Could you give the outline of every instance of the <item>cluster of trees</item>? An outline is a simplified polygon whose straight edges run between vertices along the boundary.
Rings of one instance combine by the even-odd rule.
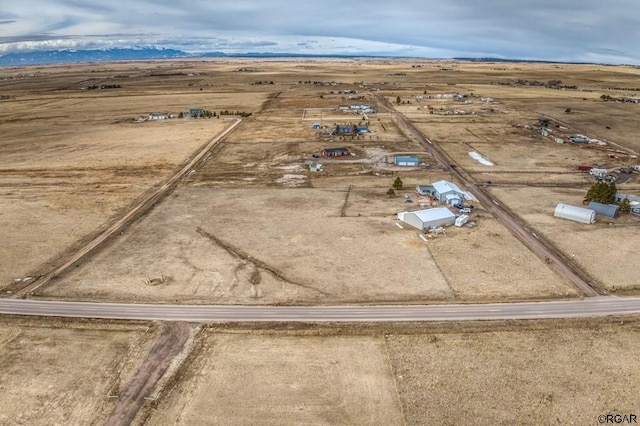
[[[585,197],[586,201],[592,201],[606,204],[610,204],[615,202],[615,195],[617,191],[616,186],[614,182],[609,183],[603,182],[597,182],[589,189]]]
[[[241,111],[233,111],[223,110],[225,111],[220,111],[219,115],[221,116],[226,115],[235,115],[245,118],[243,117],[248,117],[252,115],[252,113],[251,112]],[[214,115],[215,117],[215,112]]]

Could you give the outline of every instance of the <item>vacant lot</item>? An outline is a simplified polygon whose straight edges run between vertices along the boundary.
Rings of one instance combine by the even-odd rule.
[[[210,333],[204,336],[201,352],[184,375],[183,381],[161,402],[145,424],[165,425],[206,423],[232,425],[260,424],[269,425],[296,424],[360,424],[381,425],[402,424],[402,416],[383,339],[371,337],[301,337]]]
[[[402,199],[388,200],[386,194],[370,195],[368,189],[360,195],[387,201],[364,216],[340,216],[348,191],[347,187],[321,190],[269,188],[225,189],[199,187],[182,189],[93,259],[44,291],[45,296],[169,302],[217,303],[316,303],[435,300],[451,297],[451,290],[424,245],[414,233],[394,227],[393,210],[402,207]],[[146,279],[164,277],[166,281],[149,286]]]
[[[115,405],[118,395],[133,375],[139,364],[145,358],[156,332],[145,333],[143,328],[104,325],[103,327],[68,323],[59,329],[51,320],[45,323],[4,320],[0,324],[0,366],[2,373],[0,384],[0,403],[3,407],[0,416],[0,424],[48,425],[57,424],[103,424]]]
[[[508,425],[525,423],[530,424],[597,424],[597,415],[609,413],[637,413],[637,396],[640,391],[640,379],[634,355],[640,348],[638,337],[640,332],[637,323],[629,326],[568,327],[564,325],[545,327],[539,330],[517,330],[421,335],[393,335],[386,339],[405,415],[406,425],[435,424],[489,424]]]
[[[161,393],[157,404],[147,406],[141,423],[151,425],[184,425],[196,423],[233,424],[403,424],[411,425],[476,423],[483,424],[554,423],[595,424],[600,413],[635,413],[640,382],[633,356],[640,348],[638,318],[628,318],[623,322],[611,320],[529,322],[509,325],[498,323],[407,325],[361,327],[337,327],[309,326],[277,331],[226,328],[217,330],[206,330],[201,334],[187,365],[180,370],[173,385]]]

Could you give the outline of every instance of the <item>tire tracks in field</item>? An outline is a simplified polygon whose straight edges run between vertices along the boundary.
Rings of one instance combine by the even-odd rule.
[[[319,289],[309,285],[293,281],[285,276],[279,271],[266,263],[247,254],[240,249],[225,242],[199,227],[195,231],[202,236],[210,240],[233,256],[246,263],[250,263],[258,270],[264,270],[275,276],[275,277],[288,284],[305,288],[321,294],[324,296],[329,296],[329,294]],[[252,285],[256,285],[257,280],[252,273],[252,277],[251,281]]]

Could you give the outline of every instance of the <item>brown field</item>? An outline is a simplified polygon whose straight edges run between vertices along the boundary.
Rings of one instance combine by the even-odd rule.
[[[486,186],[491,195],[611,293],[638,294],[636,242],[640,218],[627,215],[588,226],[552,217],[557,202],[579,205],[593,180],[575,169],[584,163],[612,169],[640,164],[639,104],[603,102],[600,95],[637,96],[639,68],[592,65],[473,63],[411,59],[234,60],[212,59],[30,67],[0,69],[0,237],[0,286],[4,291],[26,276],[42,274],[122,214],[136,201],[160,184],[230,123],[222,118],[134,122],[150,112],[178,113],[194,107],[252,114],[161,201],[112,240],[32,296],[38,298],[156,303],[291,304],[488,302],[580,297],[579,293],[520,242],[478,202],[471,216],[477,227],[447,228],[447,234],[421,240],[416,229],[396,227],[395,213],[430,205],[415,195],[414,186],[452,177],[417,141],[404,134],[379,99],[386,98],[446,154],[471,181]],[[598,413],[636,412],[640,383],[634,357],[638,350],[638,318],[628,317],[623,321],[599,320],[427,325],[281,326],[279,331],[252,325],[204,330],[172,369],[176,376],[165,377],[137,420],[139,424],[192,424],[204,421],[220,424],[447,424],[596,423]],[[137,326],[5,319],[0,325],[1,424],[101,424],[159,333],[153,327],[149,334]],[[372,132],[357,136],[323,136],[311,127],[316,120],[326,127],[367,123]],[[331,108],[365,102],[380,111],[367,117],[337,113]],[[320,160],[311,155],[326,147],[347,147],[355,156]],[[606,144],[558,144],[551,138],[581,133]],[[413,169],[393,166],[394,155],[416,155],[423,164]],[[561,80],[565,90],[518,84],[517,80]],[[637,172],[618,188],[640,196],[640,177]],[[471,102],[414,97],[465,92]],[[552,136],[544,137],[533,128],[543,116],[551,119]],[[398,175],[405,184],[393,197],[385,194]],[[486,167],[468,156],[476,151],[496,164]],[[83,90],[100,84],[120,84],[120,89]],[[311,172],[307,163],[321,161],[321,172]],[[344,91],[356,90],[363,99],[351,99]]]
[[[157,333],[153,330],[145,333],[146,326],[91,325],[67,322],[43,321],[15,321],[3,319],[0,325],[0,366],[2,373],[0,384],[0,402],[3,408],[0,414],[0,424],[48,425],[57,424],[103,424],[113,409],[119,394],[126,385],[147,353]]]
[[[367,424],[378,425],[401,424],[402,416],[383,339],[370,337],[344,337],[334,336],[305,338],[281,336],[210,333],[203,337],[202,349],[185,374],[186,378],[166,400],[162,400],[145,424],[156,425],[208,423],[234,425],[258,424],[270,425],[293,424]]]
[[[483,424],[552,423],[595,424],[598,415],[606,413],[635,413],[640,380],[635,368],[634,355],[638,349],[638,321],[633,319],[629,322],[599,321],[586,322],[554,321],[513,325],[495,324],[374,327],[361,329],[350,327],[346,329],[314,327],[297,331],[267,331],[223,329],[203,331],[189,360],[160,398],[145,408],[137,423],[151,425],[207,423],[224,424],[402,424],[408,425],[478,423]]]

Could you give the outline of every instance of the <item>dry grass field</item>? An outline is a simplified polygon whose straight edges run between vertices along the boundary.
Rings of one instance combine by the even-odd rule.
[[[146,355],[157,334],[154,330],[145,333],[145,328],[137,326],[93,325],[68,322],[42,321],[23,321],[4,319],[0,322],[0,368],[2,372],[0,384],[0,425],[103,424],[115,406],[118,395],[131,378],[140,363]]]
[[[597,415],[610,413],[637,414],[637,396],[640,391],[640,379],[634,359],[638,346],[638,323],[627,326],[609,325],[592,327],[552,326],[537,330],[518,329],[464,333],[436,333],[429,335],[392,335],[386,341],[407,425],[435,424],[493,424],[497,425],[528,424],[597,424]]]
[[[512,324],[403,325],[362,328],[348,327],[303,327],[298,330],[263,331],[228,328],[204,331],[185,365],[157,401],[146,406],[136,425],[237,424],[371,424],[408,425],[473,423],[478,424],[595,424],[599,413],[635,413],[640,381],[634,361],[640,329],[636,318],[625,321],[555,321]]]
[[[371,337],[308,337],[208,333],[203,339],[201,351],[184,374],[182,380],[166,399],[162,400],[145,423],[149,425],[183,425],[200,423],[234,425],[260,424],[264,425],[355,424],[386,425],[402,424],[402,414],[394,387],[394,380],[382,339]]]
[[[225,119],[176,119],[138,123],[134,120],[151,112],[179,113],[190,108],[253,113],[163,200],[109,243],[36,293],[35,298],[153,303],[290,304],[489,302],[581,297],[477,202],[471,217],[475,228],[447,228],[447,234],[420,238],[417,230],[397,227],[395,213],[430,205],[416,196],[414,185],[452,178],[419,143],[403,134],[379,99],[386,98],[449,156],[472,182],[486,185],[493,197],[526,222],[526,226],[548,240],[609,291],[636,294],[638,217],[625,216],[588,226],[552,217],[557,202],[579,205],[592,180],[576,170],[577,164],[595,164],[611,169],[640,163],[639,105],[602,101],[601,96],[637,96],[639,68],[592,65],[472,63],[413,59],[339,59],[293,60],[214,59],[0,68],[0,237],[0,287],[28,275],[46,272],[56,260],[107,225],[189,159],[195,151],[229,126]],[[599,413],[636,411],[640,382],[634,356],[638,353],[638,318],[628,317],[621,321],[611,319],[514,323],[308,326],[241,326],[204,329],[174,367],[175,376],[164,378],[156,401],[147,401],[137,424],[502,424],[595,423]],[[115,406],[115,398],[143,361],[159,332],[132,325],[7,319],[0,322],[0,424],[101,424]],[[582,133],[608,144],[559,144],[524,125],[550,117],[553,135]],[[372,132],[356,136],[323,136],[311,126],[315,120],[327,127],[367,124]],[[330,109],[358,102],[378,107],[377,115],[338,114]],[[322,148],[345,146],[355,155],[336,159],[313,158]],[[394,155],[417,155],[422,165],[413,169],[391,165]],[[466,93],[467,99],[415,99],[415,95]],[[620,189],[640,195],[640,177],[635,173]],[[561,80],[565,91],[522,82]],[[385,194],[398,175],[405,184],[393,197]],[[473,150],[496,164],[487,167],[468,156]],[[308,163],[320,161],[321,172],[311,172]],[[121,85],[112,89],[86,89],[102,85]]]

